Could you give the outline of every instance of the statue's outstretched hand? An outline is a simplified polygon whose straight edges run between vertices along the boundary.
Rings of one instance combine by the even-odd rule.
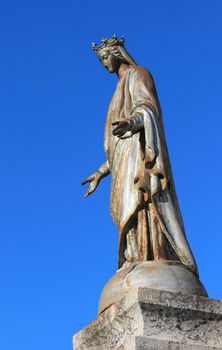
[[[89,184],[89,186],[87,190],[84,195],[84,197],[86,197],[92,193],[94,192],[98,185],[102,177],[100,173],[97,171],[91,175],[84,180],[81,184],[84,185],[88,182]]]
[[[119,138],[128,137],[132,136],[132,129],[133,123],[132,125],[132,120],[128,119],[124,119],[126,120],[117,121],[112,123],[113,127],[114,125],[115,127],[113,130],[113,135],[119,137]]]

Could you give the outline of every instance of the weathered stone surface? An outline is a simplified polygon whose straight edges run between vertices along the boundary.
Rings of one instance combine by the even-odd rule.
[[[194,350],[222,349],[222,302],[218,300],[210,299],[203,297],[182,294],[143,288],[139,288],[134,290],[122,298],[115,304],[105,311],[94,321],[75,335],[74,340],[75,350],[138,350],[136,349],[145,350],[163,349],[178,350]]]
[[[187,343],[185,344],[177,342],[165,340],[161,340],[143,337],[133,337],[127,341],[126,341],[116,350],[214,350],[212,349],[218,350],[222,349],[222,348],[214,347],[208,347],[200,345],[189,344]]]

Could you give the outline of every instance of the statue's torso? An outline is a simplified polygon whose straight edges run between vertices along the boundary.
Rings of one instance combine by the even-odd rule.
[[[106,121],[104,145],[105,150],[109,164],[112,177],[111,202],[111,214],[117,226],[119,227],[128,220],[131,214],[141,201],[141,193],[134,187],[134,180],[141,165],[142,161],[140,138],[140,133],[136,133],[131,138],[121,139],[113,135],[112,131],[113,129],[112,123],[127,118],[129,118],[133,107],[129,86],[130,77],[133,67],[127,71],[125,75],[118,83],[115,91],[112,97],[108,108]]]

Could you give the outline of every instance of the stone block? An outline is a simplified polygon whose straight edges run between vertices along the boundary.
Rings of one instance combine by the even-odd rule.
[[[222,302],[218,300],[193,295],[143,288],[139,288],[132,291],[102,313],[98,318],[83,329],[74,336],[74,350],[80,350],[161,350],[199,350],[222,349]]]

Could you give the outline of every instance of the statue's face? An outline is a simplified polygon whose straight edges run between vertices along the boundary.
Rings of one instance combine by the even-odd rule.
[[[100,61],[107,70],[111,73],[117,72],[120,65],[120,63],[119,59],[112,55],[108,50],[104,49],[99,51],[98,56]]]

